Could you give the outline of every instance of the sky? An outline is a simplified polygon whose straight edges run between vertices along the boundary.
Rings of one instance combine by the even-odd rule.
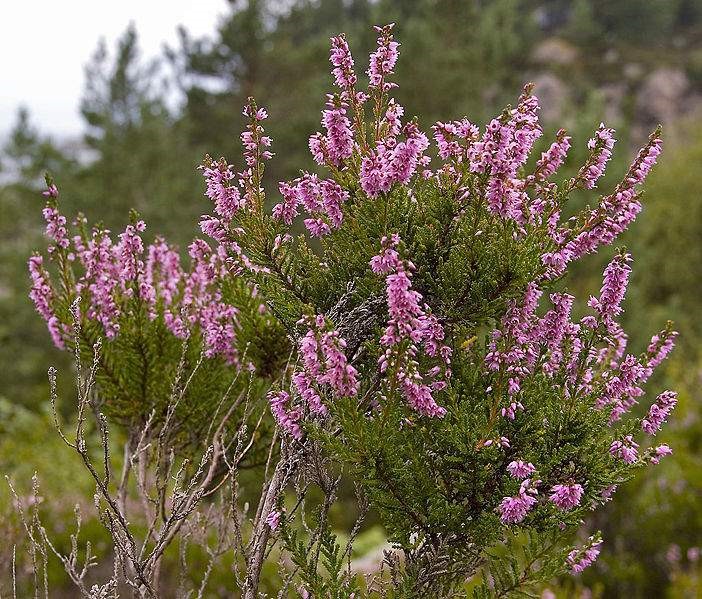
[[[32,123],[42,131],[58,138],[74,137],[82,132],[79,104],[84,82],[84,66],[88,62],[101,38],[105,38],[110,49],[132,20],[136,24],[142,56],[146,58],[158,56],[164,43],[176,44],[176,29],[181,23],[194,36],[213,33],[220,15],[227,13],[227,0],[0,0],[0,135],[4,136],[14,123],[18,107],[23,104],[29,108]]]

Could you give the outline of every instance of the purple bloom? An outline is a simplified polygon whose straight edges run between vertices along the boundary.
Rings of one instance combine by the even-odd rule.
[[[298,440],[302,438],[302,432],[299,423],[302,417],[302,410],[300,406],[290,408],[291,401],[288,393],[284,391],[269,392],[267,397],[269,401],[272,413],[278,425],[289,434]]]
[[[445,160],[449,158],[455,158],[463,161],[467,156],[467,151],[470,144],[478,139],[479,135],[479,128],[468,121],[468,118],[463,120],[444,123],[440,122],[435,123],[432,128],[440,157]]]
[[[532,475],[536,470],[533,464],[520,460],[516,461],[512,461],[507,467],[508,472],[515,478],[522,479],[526,478]]]
[[[677,393],[670,391],[663,391],[656,399],[655,403],[651,405],[647,417],[642,420],[642,430],[648,434],[655,435],[660,429],[662,425],[675,407],[677,403]]]
[[[590,155],[586,163],[579,172],[577,180],[582,183],[585,188],[590,189],[594,188],[597,181],[604,173],[605,167],[611,157],[613,148],[616,141],[613,136],[615,130],[607,128],[601,123],[593,138],[588,141],[588,148],[590,151]]]
[[[515,524],[522,521],[537,502],[535,495],[539,494],[533,483],[527,479],[521,484],[519,493],[515,496],[511,497],[504,497],[498,508],[501,521],[506,524]]]
[[[600,298],[591,297],[587,304],[599,314],[601,319],[608,327],[612,325],[614,318],[622,313],[621,303],[625,295],[631,270],[628,264],[632,261],[630,254],[619,254],[609,263],[604,272],[603,284],[600,293]]]
[[[579,505],[584,491],[582,485],[575,483],[569,484],[558,484],[553,486],[549,498],[558,508],[565,511],[573,508]]]
[[[235,176],[232,168],[223,158],[216,162],[210,161],[201,166],[206,182],[206,190],[205,194],[210,200],[214,202],[216,214],[222,218],[226,224],[232,219],[235,213],[245,205],[245,200],[243,199],[235,182]]]
[[[396,234],[389,238],[385,237],[381,240],[382,252],[370,260],[371,269],[378,274],[386,274],[386,292],[389,317],[386,329],[380,341],[386,349],[379,362],[381,372],[392,372],[403,396],[409,405],[421,414],[433,417],[442,417],[446,410],[436,403],[433,394],[446,386],[445,378],[450,377],[450,363],[451,349],[443,343],[444,331],[437,319],[427,312],[428,306],[422,306],[422,295],[411,288],[411,263],[401,260],[397,251],[400,237]],[[439,365],[424,373],[420,372],[417,359],[421,346],[424,350],[424,355],[439,360]]]
[[[617,440],[613,441],[610,447],[610,453],[613,457],[618,458],[628,464],[636,463],[638,456],[638,444],[633,439],[632,435],[628,435],[622,440]]]
[[[588,567],[592,565],[597,559],[600,553],[602,543],[602,539],[597,539],[590,537],[588,545],[574,550],[570,552],[567,558],[567,563],[573,574],[580,574]]]
[[[586,254],[595,252],[599,246],[611,244],[629,225],[636,217],[641,210],[636,186],[644,181],[660,152],[661,142],[658,129],[650,137],[648,143],[639,152],[626,175],[612,194],[604,197],[597,208],[590,210],[583,215],[583,223],[577,231],[568,226],[559,228],[551,234],[560,248],[554,252],[547,252],[542,255],[542,261],[548,268],[545,278],[552,278],[562,275],[568,263],[581,257]],[[595,148],[590,158],[572,184],[594,182],[592,178],[598,171],[598,165],[604,155],[596,148],[600,146],[606,154],[608,142],[595,142]],[[594,160],[595,172],[590,171]],[[611,129],[609,133],[601,133],[606,137],[611,135]]]
[[[68,248],[70,241],[68,237],[66,226],[66,218],[60,214],[57,208],[48,204],[43,211],[43,215],[47,224],[46,225],[45,233],[47,237],[56,243],[56,247],[63,249]],[[55,247],[51,246],[47,249],[51,253],[55,251]]]
[[[343,221],[342,204],[348,200],[349,196],[348,192],[331,179],[320,181],[317,176],[306,173],[291,183],[280,183],[279,187],[284,201],[273,208],[273,217],[288,224],[298,215],[300,205],[304,207],[311,217],[304,220],[305,226],[312,236],[321,237],[330,233],[332,229],[338,229]]]
[[[329,160],[335,166],[341,166],[344,160],[351,156],[354,146],[353,135],[350,122],[346,115],[346,106],[343,102],[336,107],[332,102],[327,109],[323,111],[322,123],[327,132],[325,143]]]
[[[329,326],[322,314],[314,318],[305,316],[299,324],[305,324],[310,328],[300,341],[299,348],[303,368],[293,376],[293,381],[300,395],[314,413],[327,414],[327,409],[321,400],[320,391],[324,386],[329,386],[339,397],[349,397],[357,394],[359,386],[356,369],[348,363],[344,351],[346,343],[333,328]]]
[[[52,183],[48,184],[48,185],[46,190],[42,192],[42,196],[49,198],[58,198],[59,194],[59,193],[58,189],[56,185]]]
[[[364,157],[361,164],[360,177],[360,183],[363,190],[368,196],[372,198],[376,197],[382,192],[387,192],[390,187],[390,181],[388,173],[389,169],[389,165],[386,157],[384,153],[375,150],[369,155]]]
[[[265,522],[273,532],[279,527],[281,516],[281,512],[277,510],[273,510],[267,515]]]
[[[672,455],[672,449],[666,444],[662,444],[654,448],[652,457],[651,458],[651,463],[658,464],[662,458],[668,455]]]
[[[29,295],[33,302],[37,311],[42,317],[45,320],[55,346],[60,349],[65,349],[65,344],[61,332],[61,328],[60,323],[51,306],[54,293],[48,275],[43,267],[43,258],[39,255],[34,255],[27,261],[32,282],[32,286]]]
[[[330,61],[334,67],[332,71],[335,80],[335,84],[350,96],[353,96],[353,87],[355,86],[357,79],[354,69],[354,62],[347,42],[344,33],[331,38]]]
[[[377,49],[370,55],[369,66],[367,73],[370,80],[369,87],[385,92],[396,86],[394,83],[387,82],[386,78],[392,74],[399,55],[398,48],[400,43],[393,41],[392,30],[395,24],[390,24],[383,27],[374,27],[379,34],[377,41]]]
[[[647,350],[647,354],[649,358],[647,366],[652,370],[659,366],[662,362],[669,354],[675,346],[675,341],[678,335],[677,331],[665,330],[660,333],[653,336]]]
[[[557,134],[556,139],[552,144],[547,151],[543,152],[537,163],[535,171],[534,178],[539,181],[544,181],[552,176],[560,167],[564,161],[571,144],[571,138],[567,136],[564,129],[560,129]]]

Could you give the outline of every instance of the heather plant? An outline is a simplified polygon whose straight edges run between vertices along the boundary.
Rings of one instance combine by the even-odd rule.
[[[619,184],[572,218],[561,217],[571,194],[596,189],[616,144],[613,130],[601,124],[587,143],[588,160],[572,177],[556,180],[573,141],[563,129],[541,156],[531,152],[541,135],[538,99],[528,84],[516,102],[481,129],[467,119],[435,123],[430,138],[392,96],[399,47],[391,25],[377,28],[377,48],[370,54],[366,87],[361,86],[345,35],[332,37],[330,58],[335,87],[322,112],[322,131],[309,137],[309,148],[319,169],[278,185],[279,197],[270,202],[262,181],[273,143],[263,128],[268,113],[251,98],[244,109],[243,167],[207,157],[201,167],[212,209],[200,222],[209,243],[198,239],[190,246],[191,268],[182,269],[177,252],[160,239],[145,249],[140,233],[145,225],[135,217],[116,242],[99,226],[88,232],[82,219],[73,237],[57,208],[58,189],[48,180],[46,218],[54,276],[38,255],[30,260],[33,299],[56,344],[73,348],[78,358],[94,350],[95,397],[79,405],[79,421],[89,405],[121,421],[133,441],[124,455],[140,455],[140,429],[175,444],[181,433],[206,465],[215,453],[227,466],[220,475],[236,493],[243,455],[262,455],[256,513],[248,525],[237,510],[232,550],[243,557],[245,574],[231,583],[247,597],[256,596],[263,559],[275,548],[288,559],[278,596],[349,597],[518,596],[568,570],[577,575],[594,562],[605,540],[595,531],[573,546],[573,537],[586,515],[611,500],[616,488],[645,466],[656,464],[672,450],[652,441],[678,401],[675,392],[661,392],[641,419],[631,412],[644,396],[644,385],[672,349],[677,334],[669,326],[655,335],[641,356],[627,351],[627,336],[619,323],[633,259],[624,248],[613,251],[599,292],[589,298],[583,318],[573,317],[576,299],[565,288],[570,264],[611,245],[641,211],[641,186],[661,150],[660,130],[654,131]],[[378,513],[393,548],[376,574],[365,579],[350,568],[351,545],[368,508]],[[332,532],[328,514],[344,477],[357,484],[360,517],[345,548]],[[155,562],[141,564],[128,544],[117,551],[137,592],[150,597]],[[205,435],[222,408],[233,428]],[[156,503],[177,507],[182,492],[177,488]],[[324,498],[305,510],[312,487]],[[214,475],[193,488],[220,488]],[[119,524],[121,507],[102,494]],[[162,471],[158,456],[144,461],[156,468],[155,485]],[[183,375],[188,382],[178,395],[171,391]]]

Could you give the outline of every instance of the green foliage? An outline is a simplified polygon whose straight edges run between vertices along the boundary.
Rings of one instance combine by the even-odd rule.
[[[568,551],[560,547],[560,534],[555,531],[545,534],[537,534],[529,529],[518,534],[509,535],[503,543],[487,551],[487,556],[480,583],[471,590],[470,596],[476,599],[513,598],[524,597],[541,597],[540,590],[544,583],[565,572],[565,564]]]
[[[312,597],[327,597],[331,599],[352,599],[360,592],[357,579],[348,573],[346,557],[348,548],[342,550],[341,545],[328,523],[322,523],[317,538],[305,539],[298,530],[293,529],[290,523],[283,519],[281,523],[281,535],[285,549],[289,554],[299,573],[301,581]]]

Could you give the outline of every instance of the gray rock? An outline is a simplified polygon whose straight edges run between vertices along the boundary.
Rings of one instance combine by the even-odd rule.
[[[651,72],[644,80],[637,98],[637,112],[638,120],[645,124],[670,123],[684,114],[686,106],[686,97],[690,86],[688,78],[683,70],[669,67],[661,67]]]
[[[538,44],[532,53],[531,58],[533,62],[542,64],[570,65],[578,58],[578,49],[566,41],[559,38],[553,38],[549,38]]]
[[[535,86],[534,93],[538,96],[542,108],[541,115],[544,121],[549,122],[554,122],[558,120],[563,116],[564,110],[568,102],[570,94],[568,87],[564,82],[553,74],[548,72],[539,74],[532,79]]]

